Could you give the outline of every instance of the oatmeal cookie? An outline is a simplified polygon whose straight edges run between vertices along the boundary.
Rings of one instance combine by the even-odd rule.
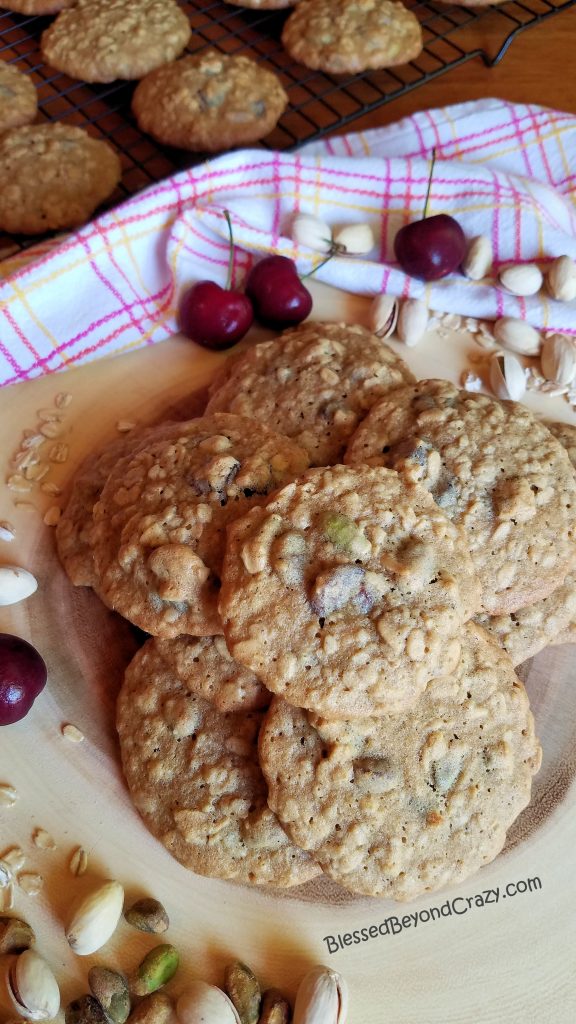
[[[356,73],[368,69],[379,69],[407,63],[419,55],[423,46],[421,26],[416,16],[401,3],[390,0],[301,0],[286,22],[282,34],[282,42],[291,57],[310,68],[333,74]]]
[[[0,133],[30,123],[35,119],[37,111],[37,97],[36,90],[30,76],[19,70],[16,65],[0,60]]]
[[[129,665],[118,700],[117,722],[124,773],[135,805],[150,830],[178,861],[197,873],[247,883],[280,887],[300,884],[320,873],[318,867],[309,855],[293,846],[267,804],[267,788],[258,762],[257,741],[263,712],[253,710],[219,711],[197,690],[192,676],[183,679],[159,656],[154,639],[146,643]]]
[[[549,595],[576,565],[576,540],[574,534],[574,509],[576,505],[576,478],[566,452],[546,427],[522,405],[462,391],[447,381],[425,380],[411,387],[398,389],[374,407],[353,436],[344,459],[346,463],[398,468],[407,478],[424,484],[447,515],[466,530],[474,563],[483,587],[483,610],[492,615],[510,613]]]
[[[235,659],[251,668],[271,691],[283,695],[289,702],[335,718],[375,715],[410,707],[432,676],[458,660],[460,627],[478,609],[479,589],[463,532],[446,518],[423,487],[403,482],[397,473],[378,469],[338,466],[309,472],[229,527],[219,608],[229,649]]]
[[[63,9],[71,6],[76,0],[3,0],[2,7],[13,12],[34,16],[39,16],[57,13]]]
[[[507,830],[529,801],[532,776],[540,767],[541,753],[525,689],[515,675],[507,655],[472,622],[462,630],[460,659],[452,674],[433,678],[415,705],[403,715],[332,722],[274,699],[260,733],[260,762],[269,787],[269,803],[294,842],[311,853],[328,875],[351,891],[405,901],[465,879],[496,856],[504,845]]]
[[[110,196],[120,179],[121,167],[118,156],[107,143],[93,138],[82,129],[58,123],[18,127],[0,136],[0,229],[11,233],[33,234],[77,226],[87,221],[98,205]]]
[[[288,98],[277,76],[248,57],[240,55],[227,55],[211,49],[203,51],[157,69],[145,77],[137,86],[132,101],[132,108],[140,128],[164,144],[194,151],[218,152],[237,146],[254,143],[270,132],[285,109]]]
[[[188,19],[175,0],[79,0],[71,9],[62,11],[42,35],[41,43],[43,60],[52,67],[72,77],[87,82],[109,83],[119,79],[138,79],[159,66],[175,59],[184,49],[191,36],[191,29]]]
[[[241,710],[250,711],[266,709],[269,705],[272,696],[252,672],[233,660],[222,635],[212,637],[199,637],[182,636],[170,639],[153,638],[153,649],[172,673],[185,684],[190,680],[195,693],[208,701],[219,711],[225,713]]]
[[[217,603],[226,525],[253,505],[262,503],[269,492],[298,475],[309,465],[305,452],[286,438],[253,421],[225,414],[217,414],[174,425],[159,441],[152,438],[134,454],[119,461],[108,478],[93,512],[95,526],[91,532],[98,593],[106,604],[149,633],[170,638],[181,634],[212,635],[222,632]]]
[[[309,452],[312,466],[324,466],[341,461],[348,441],[359,423],[373,405],[394,388],[414,381],[413,376],[402,360],[379,338],[361,326],[329,323],[306,322],[298,327],[285,332],[275,339],[252,346],[231,361],[229,376],[211,397],[207,407],[208,412],[225,411],[253,417],[290,437]]]

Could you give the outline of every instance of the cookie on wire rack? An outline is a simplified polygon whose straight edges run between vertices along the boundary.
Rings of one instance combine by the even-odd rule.
[[[30,123],[35,119],[37,111],[37,96],[35,87],[30,76],[19,70],[16,65],[0,60],[0,133]]]
[[[286,22],[282,34],[282,43],[292,58],[310,68],[333,74],[357,73],[369,69],[381,69],[407,63],[417,57],[423,46],[421,25],[416,16],[401,3],[394,0],[301,0]]]
[[[266,136],[274,127],[287,105],[288,98],[277,76],[247,56],[224,54],[210,48],[165,65],[148,74],[137,86],[132,101],[132,108],[140,128],[161,143],[193,151],[218,152],[238,146],[251,144]]]

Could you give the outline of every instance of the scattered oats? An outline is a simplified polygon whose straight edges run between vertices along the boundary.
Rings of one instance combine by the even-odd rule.
[[[4,888],[11,883],[12,877],[12,872],[9,866],[5,862],[0,860],[0,889]]]
[[[461,384],[464,389],[469,392],[479,392],[482,390],[483,382],[479,376],[468,371],[464,371],[461,376]]]
[[[31,491],[31,484],[22,475],[14,474],[7,479],[6,483],[8,488],[13,491],[23,493]]]
[[[26,468],[25,475],[26,479],[36,482],[40,482],[48,473],[50,468],[47,464],[37,463]]]
[[[472,333],[476,333],[479,329],[479,321],[475,318],[467,317],[464,322],[467,329]]]
[[[547,394],[550,398],[562,396],[568,394],[568,386],[559,386],[556,382],[547,381],[538,389],[543,393]]]
[[[460,328],[462,324],[462,317],[454,313],[449,313],[443,315],[441,319],[442,326],[447,330]]]
[[[11,807],[16,803],[18,796],[16,789],[11,785],[6,783],[4,784],[0,784],[0,807]]]
[[[40,456],[34,449],[18,452],[13,459],[14,464],[21,470],[34,465],[40,461]]]
[[[27,428],[22,431],[22,436],[25,440],[26,439],[35,435],[35,431]]]
[[[27,895],[34,896],[39,893],[43,885],[43,880],[42,876],[34,872],[22,872],[17,875],[17,881],[19,886]]]
[[[40,849],[47,850],[52,850],[56,848],[56,844],[53,838],[45,829],[38,827],[34,831],[32,835],[32,841],[34,845]]]
[[[85,850],[80,845],[72,853],[69,863],[69,869],[72,874],[76,876],[81,876],[86,872],[88,864],[88,856]]]
[[[54,401],[55,406],[60,409],[63,409],[68,407],[72,401],[73,397],[71,393],[63,392],[57,394]]]
[[[0,890],[0,909],[3,911],[11,911],[14,906],[14,890],[12,884],[9,884]]]
[[[137,423],[131,421],[125,420],[121,420],[117,422],[116,427],[117,431],[122,433],[124,432],[128,432],[134,429]]]
[[[48,423],[52,422],[59,423],[62,421],[62,417],[57,410],[50,408],[44,408],[36,411],[39,420],[44,423]]]
[[[9,543],[13,541],[15,537],[15,532],[14,528],[11,523],[3,519],[0,523],[0,541],[4,542]]]
[[[15,501],[15,507],[25,509],[35,509],[35,505],[33,503],[26,501]]]
[[[55,496],[60,495],[62,490],[56,483],[49,481],[41,484],[40,490],[46,493]]]
[[[38,448],[46,442],[46,438],[42,435],[37,433],[32,433],[31,435],[23,440],[21,446],[24,449],[31,449]]]
[[[526,371],[526,378],[527,388],[530,390],[541,390],[546,381],[544,377],[531,367],[528,367]]]
[[[73,724],[67,723],[62,726],[61,733],[65,738],[74,743],[79,743],[83,741],[85,737],[81,730]]]
[[[49,456],[50,461],[57,463],[65,463],[68,458],[69,449],[67,444],[59,443],[51,448]]]
[[[43,519],[44,524],[48,526],[56,526],[60,518],[62,513],[62,509],[56,505],[52,505],[45,513]]]
[[[474,341],[481,347],[486,350],[491,351],[495,350],[498,346],[496,341],[490,334],[479,331],[474,335]]]
[[[53,422],[45,422],[40,429],[40,432],[47,438],[52,439],[60,436],[62,432],[62,428],[61,424]]]
[[[12,871],[19,871],[24,865],[26,858],[24,851],[18,846],[14,846],[7,849],[2,855],[0,859],[9,866]]]
[[[428,324],[428,329],[431,330],[436,330],[439,326],[439,321],[437,317],[436,316],[432,316],[429,321]]]

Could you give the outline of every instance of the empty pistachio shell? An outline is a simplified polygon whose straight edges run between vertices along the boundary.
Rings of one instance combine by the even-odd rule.
[[[118,972],[105,967],[96,966],[90,969],[88,976],[88,981],[91,992],[101,1005],[109,1019],[117,1024],[125,1024],[130,1012],[131,1005],[128,984],[126,978]]]
[[[130,908],[125,911],[125,919],[134,927],[141,931],[160,934],[166,931],[169,926],[169,919],[166,910],[160,902],[152,898],[144,898],[135,902]]]
[[[19,953],[26,949],[30,948],[35,943],[35,935],[33,929],[24,921],[16,917],[4,916],[0,916],[0,955],[11,953]]]
[[[33,1021],[52,1020],[58,1013],[60,1005],[60,996],[58,984],[47,962],[33,950],[29,949],[19,955],[6,957],[3,981],[2,1002],[7,1003],[22,1018]]]
[[[462,265],[462,270],[465,276],[472,280],[477,281],[481,280],[488,275],[492,265],[493,259],[493,250],[491,240],[486,236],[474,236],[470,241],[466,255]]]
[[[429,311],[424,301],[420,299],[407,299],[401,304],[396,329],[398,338],[408,347],[413,347],[421,340],[427,329],[429,317]]]
[[[541,353],[541,369],[545,378],[563,386],[572,384],[576,376],[576,349],[573,339],[560,334],[553,334],[544,340]]]
[[[326,253],[330,251],[332,244],[332,233],[330,227],[320,219],[310,214],[302,213],[297,215],[292,222],[292,236],[293,240],[300,244],[317,251]]]
[[[85,995],[67,1005],[65,1012],[65,1024],[110,1024],[107,1020],[106,1015],[102,1007],[96,998],[90,995]]]
[[[174,1004],[170,997],[164,992],[156,992],[142,999],[130,1015],[130,1024],[177,1024],[177,1018]]]
[[[539,353],[541,346],[541,337],[537,330],[524,320],[510,317],[504,317],[497,320],[494,324],[493,331],[494,337],[499,344],[512,351],[528,356],[534,356]]]
[[[238,960],[226,967],[225,976],[225,988],[237,1011],[242,1024],[258,1024],[261,999],[260,986],[256,977],[250,968]]]
[[[180,996],[177,1002],[176,1012],[180,1024],[241,1024],[240,1018],[233,1004],[229,998],[221,989],[198,980],[191,983]]]
[[[489,366],[489,375],[490,385],[495,395],[500,399],[518,401],[522,398],[526,390],[526,377],[524,368],[515,355],[508,353],[504,353],[500,355],[495,355],[491,358]]]
[[[567,255],[563,255],[553,260],[549,267],[546,278],[547,287],[550,294],[553,298],[562,301],[573,301],[576,297],[576,265],[572,259]]]
[[[380,337],[385,338],[389,337],[395,330],[398,318],[399,306],[397,299],[392,295],[382,294],[375,297],[372,303],[370,311],[370,325],[373,332]]]
[[[160,988],[172,978],[179,966],[179,954],[175,947],[168,944],[161,944],[149,951],[139,965],[132,980],[132,990],[135,995],[142,996],[150,994]]]
[[[310,970],[302,980],[298,989],[295,1003],[293,1024],[345,1024],[348,1008],[348,999],[347,986],[343,978],[339,973],[319,964]]]
[[[123,887],[117,881],[107,881],[85,897],[77,904],[66,930],[66,937],[73,951],[79,955],[88,955],[100,949],[109,939],[115,931],[122,912],[124,896]]]
[[[20,567],[12,565],[0,566],[0,606],[6,606],[14,604],[26,599],[34,593],[37,589],[37,582],[34,576],[26,570]]]
[[[275,989],[270,989],[263,993],[261,1008],[261,1012],[259,1020],[259,1024],[289,1024],[291,1017],[291,1007],[287,1000],[282,993]]]

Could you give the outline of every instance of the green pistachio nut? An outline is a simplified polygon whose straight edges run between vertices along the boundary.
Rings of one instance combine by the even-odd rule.
[[[260,1012],[261,990],[257,979],[251,969],[240,961],[236,961],[228,966],[225,973],[225,989],[236,1009],[242,1024],[258,1024]]]
[[[35,934],[31,926],[24,921],[16,917],[4,916],[0,916],[0,955],[19,953],[33,946],[35,942]]]
[[[96,966],[90,969],[88,976],[89,987],[93,995],[101,1005],[108,1019],[116,1024],[125,1024],[129,1016],[131,1007],[129,990],[126,978],[118,972],[105,967]]]
[[[66,1007],[65,1014],[65,1024],[108,1024],[104,1010],[96,998],[91,995],[83,995],[78,999],[73,1001]]]
[[[326,538],[340,550],[356,558],[368,555],[372,549],[368,540],[351,518],[338,513],[327,513],[324,517],[322,525]]]
[[[261,1010],[258,1024],[288,1024],[291,1020],[291,1008],[288,1001],[278,989],[268,989],[262,996]]]
[[[179,952],[170,944],[161,944],[149,951],[138,967],[132,988],[134,993],[139,996],[147,995],[162,987],[174,976],[179,964]]]
[[[152,898],[144,898],[135,902],[130,908],[125,911],[125,918],[129,924],[141,931],[157,934],[162,934],[169,928],[169,919],[166,910],[160,902]]]

